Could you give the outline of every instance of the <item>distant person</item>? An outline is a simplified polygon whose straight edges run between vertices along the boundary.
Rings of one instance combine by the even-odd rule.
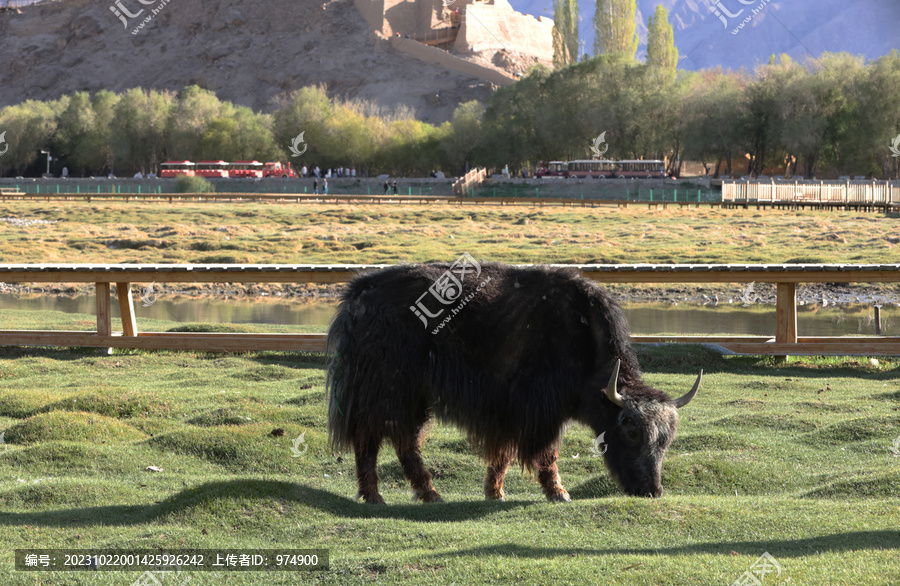
[[[307,166],[303,165],[301,171],[301,177],[307,177],[308,175],[308,171]]]
[[[328,185],[327,178],[326,178],[324,179],[323,180],[323,194],[326,195],[328,194]]]
[[[318,178],[315,178],[313,184],[314,194],[318,194]]]
[[[398,182],[394,181],[392,183],[393,194],[396,195],[398,194],[398,190],[397,183]]]
[[[384,183],[383,187],[384,191],[383,190],[383,195],[387,195],[390,187],[389,182],[386,180]]]
[[[64,179],[67,179],[69,174],[67,167],[64,166],[61,173],[61,177]]]

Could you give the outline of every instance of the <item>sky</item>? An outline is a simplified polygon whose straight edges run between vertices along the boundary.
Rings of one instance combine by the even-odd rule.
[[[660,3],[668,10],[680,56],[679,68],[695,70],[720,66],[726,69],[752,69],[755,65],[768,62],[770,55],[786,53],[796,60],[816,57],[823,52],[848,52],[874,59],[900,47],[900,0],[637,0],[640,43],[638,58],[645,56],[646,19]],[[579,0],[580,39],[587,53],[593,54],[592,22],[597,0]],[[553,0],[509,0],[516,10],[536,16],[553,17]]]

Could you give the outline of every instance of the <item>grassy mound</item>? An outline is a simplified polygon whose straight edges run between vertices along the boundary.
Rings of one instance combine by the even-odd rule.
[[[146,439],[146,435],[131,426],[116,419],[95,413],[60,411],[54,411],[30,417],[6,430],[4,438],[7,443],[25,445],[55,440],[102,443],[131,442]]]

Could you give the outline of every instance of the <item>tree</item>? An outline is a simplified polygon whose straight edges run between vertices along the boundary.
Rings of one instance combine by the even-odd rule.
[[[283,151],[276,145],[273,133],[273,116],[269,114],[256,113],[248,107],[241,106],[235,108],[232,118],[237,125],[236,136],[236,160],[254,160],[265,161],[279,159]]]
[[[91,102],[91,107],[94,112],[93,125],[85,142],[85,146],[92,158],[92,162],[88,163],[89,173],[104,175],[106,170],[111,168],[113,160],[113,152],[111,144],[111,125],[120,96],[108,90],[101,90],[94,95]]]
[[[283,153],[287,153],[294,140],[302,133],[307,148],[301,160],[310,162],[311,166],[324,164],[320,157],[331,153],[328,131],[328,121],[334,114],[334,106],[323,88],[310,86],[295,91],[278,99],[279,109],[274,112],[273,132],[276,145]]]
[[[67,106],[68,98],[55,102],[45,102],[28,100],[20,104],[6,107],[0,110],[0,129],[4,134],[7,149],[0,159],[0,163],[5,167],[10,167],[18,174],[24,174],[26,168],[37,161],[41,150],[47,150],[51,148],[52,138],[56,130],[58,114]]]
[[[232,104],[221,102],[214,93],[195,85],[184,87],[173,106],[172,116],[168,119],[167,130],[167,150],[173,158],[189,160],[199,159],[200,139],[211,122],[218,118],[229,118],[229,112],[223,112],[223,108],[233,108]],[[221,159],[220,155],[212,158]]]
[[[725,164],[724,174],[731,174],[733,158],[737,152],[737,129],[740,112],[741,91],[738,78],[732,75],[719,72],[706,72],[690,78],[684,99],[684,113],[681,119],[684,138],[684,159],[700,161],[709,172],[709,164],[715,163],[714,176],[718,177]]]
[[[166,151],[166,131],[175,96],[170,92],[163,92],[133,88],[125,93],[116,105],[114,116],[110,124],[111,136],[110,141],[115,161],[115,170],[129,174],[140,170],[145,173],[157,171],[158,166],[164,159]]]
[[[480,141],[482,133],[482,120],[485,109],[481,103],[476,101],[470,101],[459,105],[454,112],[451,124],[451,131],[444,141],[443,145],[448,165],[447,170],[455,173],[464,172],[466,162],[470,161],[473,154]]]
[[[72,171],[79,170],[83,177],[87,169],[98,166],[99,158],[97,151],[91,148],[91,136],[94,129],[96,114],[91,105],[90,95],[86,92],[77,92],[72,96],[66,108],[59,117],[57,131],[57,140],[60,156],[66,158],[68,165],[72,166]]]
[[[649,16],[648,23],[647,58],[646,62],[648,66],[655,69],[663,76],[664,80],[671,83],[677,76],[678,50],[675,45],[673,29],[668,20],[668,12],[662,5],[658,5],[654,15]]]
[[[554,49],[553,63],[554,67],[559,68],[578,62],[578,0],[554,0],[554,24],[552,33],[553,51]]]
[[[594,22],[595,33],[594,48],[595,55],[621,53],[629,59],[635,59],[638,43],[635,20],[636,14],[636,0],[597,0]]]

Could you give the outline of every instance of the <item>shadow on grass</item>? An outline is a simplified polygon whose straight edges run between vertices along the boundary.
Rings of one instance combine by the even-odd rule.
[[[100,349],[89,347],[34,347],[12,346],[0,346],[0,358],[7,359],[32,358],[41,357],[64,361],[79,360],[89,357],[96,357],[105,355]]]
[[[488,501],[448,503],[426,505],[419,503],[383,506],[366,506],[352,499],[336,495],[330,492],[283,481],[255,480],[236,480],[206,483],[194,488],[186,489],[161,502],[143,505],[117,505],[62,509],[50,511],[0,512],[0,525],[15,526],[77,527],[88,526],[128,526],[160,521],[171,515],[189,514],[192,509],[203,509],[209,504],[219,503],[224,499],[276,499],[280,502],[292,502],[308,506],[338,517],[349,519],[398,519],[423,522],[462,522],[475,520],[504,511],[525,507],[537,503]]]
[[[835,552],[871,550],[900,549],[900,531],[886,530],[848,532],[807,538],[779,540],[762,539],[758,540],[707,542],[681,546],[658,548],[555,548],[533,547],[516,544],[502,544],[464,549],[455,549],[446,553],[437,553],[426,556],[434,559],[466,557],[494,556],[536,559],[579,556],[626,555],[694,555],[699,554],[732,555],[733,551],[755,557],[762,551],[777,552],[777,559],[821,554],[823,552]]]

